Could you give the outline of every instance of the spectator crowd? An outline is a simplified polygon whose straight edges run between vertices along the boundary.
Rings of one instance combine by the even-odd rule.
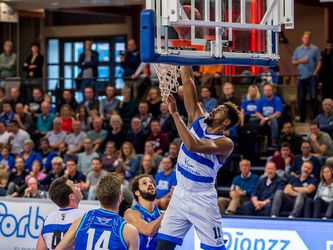
[[[166,105],[161,99],[158,87],[152,86],[142,94],[136,86],[124,87],[120,92],[111,84],[105,87],[105,97],[100,98],[95,91],[93,78],[97,78],[98,53],[91,50],[92,41],[85,41],[85,51],[80,56],[79,63],[81,82],[84,97],[82,103],[76,100],[73,90],[65,88],[56,104],[52,103],[50,96],[44,93],[38,81],[30,85],[26,93],[19,87],[10,87],[6,97],[6,88],[0,87],[0,196],[36,198],[48,198],[47,191],[52,181],[61,176],[65,176],[79,186],[86,200],[96,200],[96,187],[100,179],[109,172],[116,172],[122,180],[123,210],[133,204],[133,196],[129,188],[129,181],[139,174],[148,174],[154,176],[157,189],[156,205],[165,210],[172,195],[173,186],[177,185],[175,168],[178,154],[181,145],[175,125]],[[197,83],[200,102],[205,112],[210,112],[218,105],[229,100],[238,105],[242,115],[240,126],[231,128],[226,134],[234,140],[236,147],[231,161],[239,163],[240,175],[235,176],[226,197],[221,196],[218,201],[221,214],[236,214],[269,216],[273,217],[282,216],[333,219],[333,100],[326,96],[322,98],[322,105],[319,109],[317,94],[318,78],[324,74],[320,69],[327,69],[324,59],[332,51],[320,53],[317,47],[311,44],[311,33],[305,32],[302,38],[302,44],[295,52],[292,58],[292,63],[297,65],[299,73],[298,92],[298,107],[300,111],[300,120],[304,123],[307,113],[305,108],[306,100],[303,95],[309,87],[313,120],[307,124],[308,131],[307,135],[296,133],[293,123],[294,118],[288,112],[286,101],[276,92],[277,76],[269,69],[265,69],[260,82],[249,85],[246,93],[236,95],[233,84],[229,82],[221,82],[222,66],[203,66],[194,69],[195,82]],[[136,79],[141,75],[145,78],[152,74],[150,65],[141,64],[139,54],[135,41],[131,38],[128,42],[128,50],[121,58],[122,63],[126,76]],[[32,44],[30,54],[23,66],[27,73],[27,77],[38,78],[42,76],[43,57],[39,52],[39,44]],[[4,54],[0,55],[1,78],[13,76],[16,59],[10,41],[4,44]],[[179,111],[183,119],[188,121],[184,103],[184,92],[181,85],[175,97]],[[263,173],[252,171],[252,165],[259,165],[265,169]],[[222,94],[217,96],[216,90],[220,84]],[[268,161],[261,162],[264,153]]]

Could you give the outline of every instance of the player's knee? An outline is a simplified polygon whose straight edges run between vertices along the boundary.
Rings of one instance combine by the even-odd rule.
[[[158,241],[157,250],[174,250],[176,246],[176,243],[170,242],[171,241],[167,241],[160,239]]]

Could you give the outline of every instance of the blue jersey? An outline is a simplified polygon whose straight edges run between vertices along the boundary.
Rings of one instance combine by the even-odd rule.
[[[155,207],[153,212],[151,213],[149,212],[139,204],[137,204],[132,207],[133,210],[137,210],[141,215],[141,218],[144,220],[149,223],[152,221],[156,220],[161,214],[159,209],[157,208],[159,207]],[[157,232],[153,237],[149,237],[145,235],[140,234],[140,250],[156,250],[157,246]]]
[[[75,249],[80,250],[84,249],[89,250],[101,249],[118,250],[126,250],[127,246],[124,240],[123,235],[123,228],[126,223],[124,219],[117,214],[103,209],[96,209],[88,212],[84,215],[80,224],[77,231],[75,239]]]

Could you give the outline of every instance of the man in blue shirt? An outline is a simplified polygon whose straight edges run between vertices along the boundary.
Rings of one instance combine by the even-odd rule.
[[[319,71],[321,67],[321,54],[318,48],[311,44],[311,32],[305,31],[302,37],[302,45],[297,48],[294,52],[292,58],[292,64],[297,66],[298,74],[298,85],[297,89],[298,103],[298,109],[300,113],[300,121],[304,123],[306,116],[306,103],[307,89],[310,88],[310,97],[313,114],[315,117],[318,113],[317,94],[317,79]]]
[[[269,216],[271,211],[272,203],[276,190],[283,190],[285,184],[283,180],[276,174],[277,170],[276,166],[274,162],[267,162],[265,168],[265,177],[261,179],[256,186],[251,195],[251,200],[244,203],[243,207],[243,211],[244,215],[254,215]]]
[[[305,203],[308,198],[313,196],[316,190],[317,183],[317,179],[311,176],[313,165],[309,160],[303,163],[301,170],[301,175],[290,179],[283,191],[281,190],[276,191],[273,202],[271,213],[271,217],[279,216],[281,210],[284,211],[288,211],[292,210],[290,213],[289,218],[294,218],[300,216],[303,209]]]
[[[174,170],[172,168],[172,162],[170,158],[168,157],[164,157],[161,162],[163,169],[163,171],[156,174],[155,179],[157,195],[157,203],[161,210],[166,210],[167,207],[170,201],[172,193],[172,188],[177,185],[176,174]]]
[[[212,97],[211,98],[211,93],[208,87],[203,87],[201,90],[201,97],[205,111],[207,112],[211,112],[218,104],[218,100]]]
[[[322,132],[323,131],[327,133],[332,137],[333,137],[333,100],[329,98],[327,98],[323,100],[322,105],[323,113],[316,116],[315,121],[320,124],[319,125]]]
[[[7,100],[4,100],[2,104],[3,113],[0,116],[0,121],[3,121],[5,123],[6,127],[8,127],[10,123],[14,118],[15,113],[13,111],[12,104],[11,106],[11,101]]]
[[[283,110],[282,101],[280,97],[274,95],[273,88],[273,84],[266,83],[263,87],[263,97],[258,100],[258,108],[256,114],[257,118],[260,119],[260,125],[270,130],[271,139],[271,143],[274,147],[278,138],[279,129],[278,120],[281,116]]]
[[[251,195],[259,179],[257,175],[251,173],[251,161],[244,159],[239,164],[241,174],[237,176],[233,179],[230,194],[229,193],[230,198],[220,197],[218,199],[218,203],[221,214],[233,214],[236,212],[237,208],[242,206],[243,202],[250,200]]]

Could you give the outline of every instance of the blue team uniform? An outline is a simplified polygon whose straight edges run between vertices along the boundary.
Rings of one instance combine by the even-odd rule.
[[[90,211],[85,214],[78,228],[75,239],[75,250],[80,250],[84,249],[89,250],[101,249],[118,250],[126,250],[127,246],[124,240],[123,235],[123,228],[126,223],[124,219],[117,214],[103,209],[96,209]]]
[[[160,209],[159,211],[158,207],[155,207],[153,212],[151,213],[149,212],[139,204],[137,204],[131,208],[134,210],[136,210],[141,214],[141,218],[147,222],[149,223],[152,221],[156,220],[161,214]],[[157,246],[157,235],[156,233],[153,237],[149,237],[145,235],[141,234],[140,235],[140,250],[156,250]]]

